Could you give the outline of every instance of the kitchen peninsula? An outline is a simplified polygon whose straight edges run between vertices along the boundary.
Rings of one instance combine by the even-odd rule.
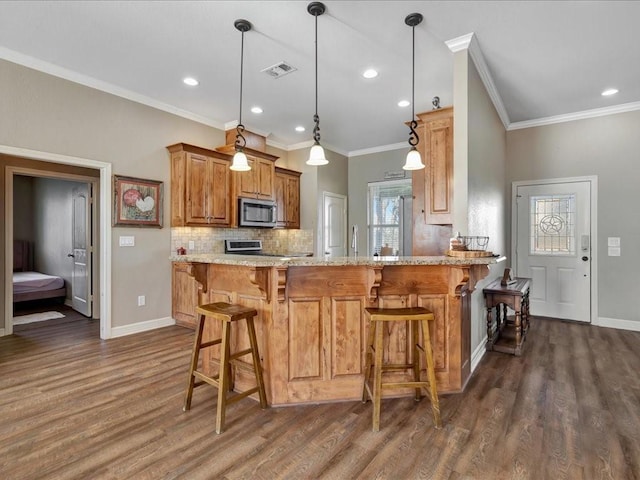
[[[389,308],[423,306],[434,312],[435,321],[430,325],[439,393],[461,392],[470,376],[470,297],[476,283],[489,273],[488,266],[502,260],[494,257],[474,258],[457,258],[442,256],[404,257],[311,257],[297,258],[215,254],[173,256],[174,282],[173,290],[174,316],[187,315],[196,304],[220,301],[245,305],[257,309],[256,327],[269,404],[277,405],[361,399],[365,349],[368,327],[364,314],[364,307],[376,306]],[[412,350],[408,343],[410,336],[403,325],[392,327],[384,356],[394,363],[405,363]],[[216,346],[204,356],[204,369],[215,368]],[[232,340],[232,350],[246,348],[244,332]],[[237,380],[240,388],[252,381],[239,373]],[[411,395],[411,390],[390,391],[388,395]],[[214,338],[218,332],[205,329],[205,335]],[[175,280],[177,273],[182,275],[180,285]],[[185,279],[192,283],[185,286]]]

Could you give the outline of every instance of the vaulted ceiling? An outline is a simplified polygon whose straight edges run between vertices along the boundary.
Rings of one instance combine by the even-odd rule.
[[[482,73],[492,85],[493,100],[507,129],[640,108],[640,44],[637,40],[640,1],[325,1],[326,13],[318,18],[318,82],[320,126],[323,144],[346,155],[407,141],[408,133],[405,123],[411,117],[411,107],[399,108],[398,101],[411,98],[411,29],[403,21],[408,14],[419,11],[425,20],[415,28],[416,48],[415,112],[430,110],[433,96],[440,96],[442,106],[452,104],[453,54],[446,42],[473,33],[478,53],[483,58]],[[314,17],[307,12],[307,1],[0,1],[0,57],[188,117],[224,129],[238,120],[241,33],[233,27],[235,19],[248,19],[254,27],[245,34],[243,121],[247,128],[266,135],[270,144],[291,149],[309,143],[312,136],[314,105]],[[261,71],[284,61],[297,70],[276,79]],[[370,67],[380,72],[376,78],[366,80],[361,74]],[[189,75],[198,79],[198,87],[185,86],[181,80]],[[607,87],[620,90],[608,98],[600,95]],[[264,112],[255,115],[248,110],[259,105]],[[295,132],[295,126],[305,126],[306,132]]]

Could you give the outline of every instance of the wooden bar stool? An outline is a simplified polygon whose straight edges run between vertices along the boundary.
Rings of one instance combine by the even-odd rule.
[[[258,313],[255,309],[233,304],[219,302],[197,306],[196,311],[198,317],[195,337],[183,410],[187,412],[190,408],[194,388],[206,383],[218,388],[218,394],[216,424],[216,431],[219,435],[224,429],[226,406],[258,391],[261,408],[267,408],[267,403],[253,318]],[[197,370],[200,350],[220,344],[220,366],[218,375],[210,377]],[[230,343],[231,323],[242,319],[246,320],[250,344],[250,348],[233,353],[230,352]],[[232,363],[236,368],[244,369],[254,373],[256,380],[256,387],[231,396],[227,393],[233,390],[233,378],[231,370]],[[210,318],[222,323],[222,333],[221,338],[206,342],[202,342],[205,318]],[[237,361],[238,357],[252,354],[252,367],[243,362]]]
[[[428,322],[434,320],[434,314],[422,307],[413,308],[365,308],[366,313],[369,318],[369,337],[366,355],[365,376],[362,400],[364,404],[369,396],[373,403],[373,431],[379,431],[382,390],[385,389],[406,387],[415,388],[415,400],[419,401],[421,397],[421,387],[430,393],[431,403],[436,428],[442,427],[436,383],[434,363],[429,331]],[[413,347],[413,362],[406,364],[383,364],[383,337],[385,322],[397,322],[399,321],[413,322],[411,339]],[[382,382],[383,371],[399,371],[413,369],[413,381]],[[426,358],[426,364],[428,381],[420,381],[420,351]],[[419,342],[418,326],[422,328],[423,346]],[[369,384],[371,375],[372,359],[374,372],[372,386]]]

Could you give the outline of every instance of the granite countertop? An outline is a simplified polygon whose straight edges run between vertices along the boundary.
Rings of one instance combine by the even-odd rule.
[[[484,265],[495,264],[507,259],[503,256],[499,256],[472,258],[465,258],[445,256],[406,256],[402,257],[390,256],[316,257],[264,257],[252,255],[217,254],[197,254],[177,255],[170,255],[170,260],[174,262],[204,263],[260,267],[299,266],[334,266],[361,265],[365,266],[388,265]]]

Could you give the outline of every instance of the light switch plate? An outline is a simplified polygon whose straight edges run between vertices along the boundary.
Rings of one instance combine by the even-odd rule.
[[[620,247],[620,237],[608,237],[608,246],[611,247]]]
[[[123,247],[128,246],[135,246],[135,237],[133,236],[120,236],[119,239],[119,246]]]
[[[621,256],[621,248],[619,247],[608,247],[608,256]]]

